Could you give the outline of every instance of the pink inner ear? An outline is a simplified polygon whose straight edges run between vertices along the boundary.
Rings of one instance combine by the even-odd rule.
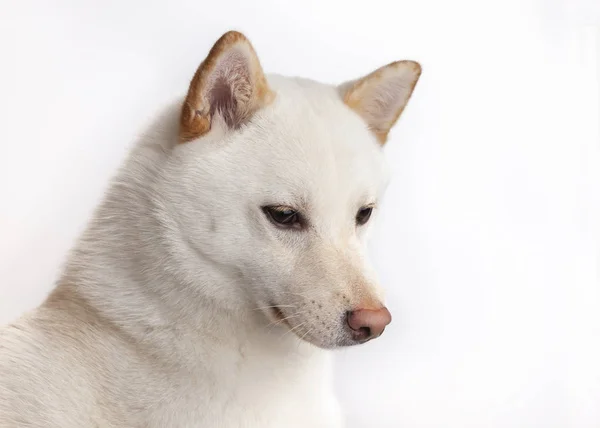
[[[210,111],[210,115],[213,116],[217,114],[220,115],[228,126],[234,128],[238,126],[235,113],[237,109],[237,101],[233,95],[232,90],[225,78],[221,77],[215,81],[209,95],[209,100],[211,108]]]
[[[375,84],[370,94],[366,95],[365,104],[365,112],[372,128],[377,131],[384,131],[389,128],[390,122],[394,120],[400,110],[406,102],[406,95],[409,91],[404,81],[399,78],[391,78]]]
[[[207,85],[207,98],[211,107],[210,112],[211,116],[217,114],[221,116],[227,125],[232,128],[239,127],[244,118],[243,116],[252,93],[251,76],[249,66],[249,61],[246,55],[239,50],[234,48],[220,59],[213,72]]]

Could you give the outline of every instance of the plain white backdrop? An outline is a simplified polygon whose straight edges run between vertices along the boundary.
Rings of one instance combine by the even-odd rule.
[[[66,255],[133,140],[165,102],[186,90],[188,81],[214,41],[229,28],[243,31],[251,39],[267,72],[295,75],[336,83],[359,76],[395,59],[412,59],[421,62],[425,73],[385,150],[395,173],[371,251],[387,293],[395,320],[382,338],[365,346],[338,352],[337,385],[351,428],[469,428],[588,428],[600,426],[600,27],[594,0],[505,1],[268,1],[16,0],[1,3],[0,15],[0,324],[39,304],[53,284]]]

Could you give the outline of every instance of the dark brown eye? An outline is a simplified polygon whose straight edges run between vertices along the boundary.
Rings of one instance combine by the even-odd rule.
[[[356,215],[356,221],[357,225],[363,225],[367,223],[371,216],[373,209],[373,207],[362,207],[358,212]]]
[[[263,210],[269,219],[278,226],[288,228],[298,228],[302,227],[300,214],[296,211],[288,207],[268,206],[263,208]]]

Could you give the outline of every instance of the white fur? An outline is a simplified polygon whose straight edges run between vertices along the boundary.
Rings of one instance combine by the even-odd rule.
[[[41,307],[0,331],[0,426],[80,428],[85,427],[310,428],[342,426],[341,414],[332,391],[329,348],[349,344],[343,314],[366,299],[382,301],[383,297],[365,256],[364,236],[369,226],[356,227],[355,214],[362,205],[379,202],[388,179],[381,148],[365,122],[344,104],[337,88],[306,80],[271,76],[267,80],[276,96],[272,103],[259,111],[241,129],[231,130],[217,117],[209,133],[195,141],[177,144],[180,101],[172,105],[138,144],[118,174],[97,213],[70,256],[56,290]],[[271,224],[260,208],[271,203],[301,208],[311,225],[306,231],[283,231]],[[278,304],[293,329],[277,321],[268,305]]]

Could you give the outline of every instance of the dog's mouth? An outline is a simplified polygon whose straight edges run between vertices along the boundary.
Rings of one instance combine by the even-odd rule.
[[[277,321],[277,323],[282,323],[289,327],[291,327],[282,311],[279,307],[275,305],[271,305],[271,312],[274,317]]]

